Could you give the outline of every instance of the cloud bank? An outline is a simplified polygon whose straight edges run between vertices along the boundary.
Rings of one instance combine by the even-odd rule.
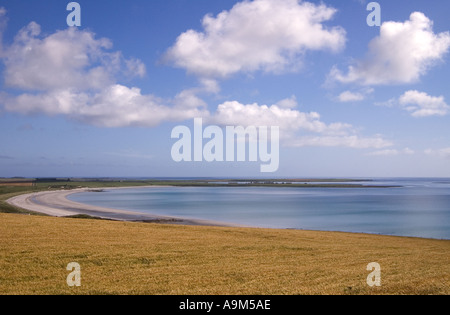
[[[280,127],[280,133],[284,145],[290,147],[320,146],[325,147],[343,147],[363,149],[370,148],[384,148],[392,146],[393,143],[384,139],[379,135],[372,137],[368,137],[360,136],[352,125],[338,122],[328,124],[322,121],[320,114],[314,112],[306,113],[290,108],[283,108],[276,104],[271,106],[254,104],[242,104],[235,101],[233,102],[226,102],[218,106],[216,113],[209,118],[208,122],[214,123],[225,126],[228,125],[255,126],[276,126]]]
[[[230,11],[224,11],[216,17],[206,16],[203,22],[205,32],[199,33],[191,30],[181,34],[176,43],[169,51],[172,61],[199,76],[201,86],[183,90],[173,97],[164,99],[152,94],[144,94],[140,88],[127,86],[119,81],[132,76],[143,77],[146,73],[145,66],[139,59],[125,58],[120,51],[114,51],[110,39],[96,37],[93,32],[72,28],[42,36],[40,26],[33,21],[17,33],[11,44],[3,48],[2,60],[5,65],[3,76],[6,86],[17,91],[13,93],[0,92],[0,104],[5,111],[23,114],[42,114],[50,116],[63,116],[69,119],[96,126],[109,128],[134,126],[155,127],[166,122],[177,122],[200,118],[219,125],[264,126],[280,126],[285,145],[297,147],[308,146],[339,146],[355,148],[383,148],[393,145],[379,136],[361,137],[350,124],[339,122],[325,123],[318,112],[305,113],[298,110],[295,95],[272,105],[244,104],[237,101],[226,101],[214,108],[214,112],[209,111],[208,104],[197,96],[201,93],[216,93],[220,90],[215,78],[224,77],[235,73],[260,70],[272,72],[283,71],[298,64],[299,59],[307,50],[324,50],[337,51],[345,45],[345,31],[338,27],[328,29],[321,24],[331,19],[336,11],[326,6],[292,0],[271,1],[267,0],[238,2]],[[6,23],[5,11],[0,11],[0,22]]]
[[[3,48],[2,59],[5,65],[4,82],[7,87],[23,91],[23,94],[9,94],[5,92],[0,94],[0,102],[6,111],[24,114],[34,114],[39,113],[52,116],[63,115],[75,120],[102,127],[148,126],[153,127],[167,121],[180,121],[203,115],[206,105],[188,91],[181,92],[172,99],[164,100],[154,95],[144,95],[139,88],[126,86],[119,83],[120,79],[128,79],[134,76],[143,77],[146,73],[145,65],[139,59],[125,59],[120,51],[112,51],[112,42],[105,38],[97,38],[93,32],[71,28],[41,37],[41,28],[37,23],[31,22],[16,35],[12,44]],[[6,18],[0,13],[0,21]]]

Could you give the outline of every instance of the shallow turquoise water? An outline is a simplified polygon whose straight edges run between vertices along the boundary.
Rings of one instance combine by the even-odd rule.
[[[300,188],[228,187],[175,187],[108,190],[103,193],[80,193],[69,196],[71,200],[93,205],[177,217],[211,220],[248,225],[259,227],[354,232],[446,239],[450,239],[450,180],[436,179],[383,179],[369,183],[380,185],[401,185],[401,188]]]

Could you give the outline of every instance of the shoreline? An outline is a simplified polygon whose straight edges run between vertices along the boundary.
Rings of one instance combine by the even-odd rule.
[[[104,187],[92,188],[80,188],[69,190],[64,190],[44,191],[19,195],[6,200],[7,204],[33,212],[59,218],[71,218],[79,216],[86,216],[91,219],[144,223],[167,224],[172,225],[222,227],[245,228],[265,228],[263,227],[218,221],[170,216],[159,215],[128,210],[110,208],[75,202],[68,199],[69,195],[86,192],[100,193],[106,190],[114,190],[148,188],[160,188],[177,187],[179,186],[156,185],[151,185],[147,186]],[[362,232],[350,232],[335,230],[317,230],[268,228],[275,230],[292,230],[337,233],[381,236],[407,238],[438,240],[450,240],[443,238],[434,238],[415,236],[408,236],[385,234]]]
[[[93,191],[93,188],[81,188],[68,191],[66,190],[49,191],[25,194],[13,197],[5,201],[9,204],[29,211],[30,211],[54,217],[70,217],[84,215],[97,219],[133,222],[159,223],[164,224],[191,225],[206,226],[229,227],[247,227],[249,226],[197,219],[189,219],[177,217],[165,216],[144,213],[90,205],[72,201],[67,198],[70,195],[78,193]],[[115,187],[95,188],[95,190],[112,190],[123,189],[146,188],[159,188],[167,186],[137,186],[135,187]]]

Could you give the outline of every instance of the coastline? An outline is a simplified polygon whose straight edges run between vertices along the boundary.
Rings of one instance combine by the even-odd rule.
[[[135,222],[160,223],[167,224],[190,225],[209,226],[232,227],[247,227],[242,225],[197,219],[188,219],[177,217],[173,217],[150,214],[96,206],[71,201],[67,197],[73,194],[91,191],[94,189],[88,188],[81,188],[68,191],[67,190],[49,191],[25,194],[10,198],[6,202],[11,205],[34,212],[54,217],[68,217],[84,215],[94,218],[109,220]],[[146,188],[159,188],[167,186],[138,186],[136,187],[113,187],[97,188],[94,190],[112,190],[121,189]]]
[[[106,190],[119,190],[149,188],[171,188],[180,186],[162,185],[150,185],[134,186],[96,187],[87,187],[68,190],[64,190],[42,191],[15,196],[4,201],[9,205],[37,213],[53,217],[68,218],[82,218],[117,221],[165,224],[187,226],[200,226],[221,227],[244,228],[266,228],[261,226],[249,225],[197,218],[186,218],[167,215],[160,215],[152,213],[150,208],[149,213],[91,205],[70,200],[67,197],[73,194],[89,192],[96,193],[100,193]],[[370,235],[439,240],[449,240],[445,238],[402,235],[397,235],[386,233],[375,233],[360,231],[320,230],[297,228],[270,228],[268,229],[283,230],[318,231],[333,233],[344,233]]]

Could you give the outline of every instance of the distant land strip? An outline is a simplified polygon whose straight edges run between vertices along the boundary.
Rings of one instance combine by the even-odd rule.
[[[43,186],[47,184],[47,189],[67,189],[106,187],[150,186],[155,185],[189,187],[281,187],[304,188],[389,188],[402,187],[397,185],[388,185],[366,184],[374,181],[370,179],[341,179],[337,178],[323,179],[310,179],[306,178],[294,179],[211,179],[128,179],[102,178],[48,178],[26,179],[18,178],[6,179],[0,179],[0,186]]]

